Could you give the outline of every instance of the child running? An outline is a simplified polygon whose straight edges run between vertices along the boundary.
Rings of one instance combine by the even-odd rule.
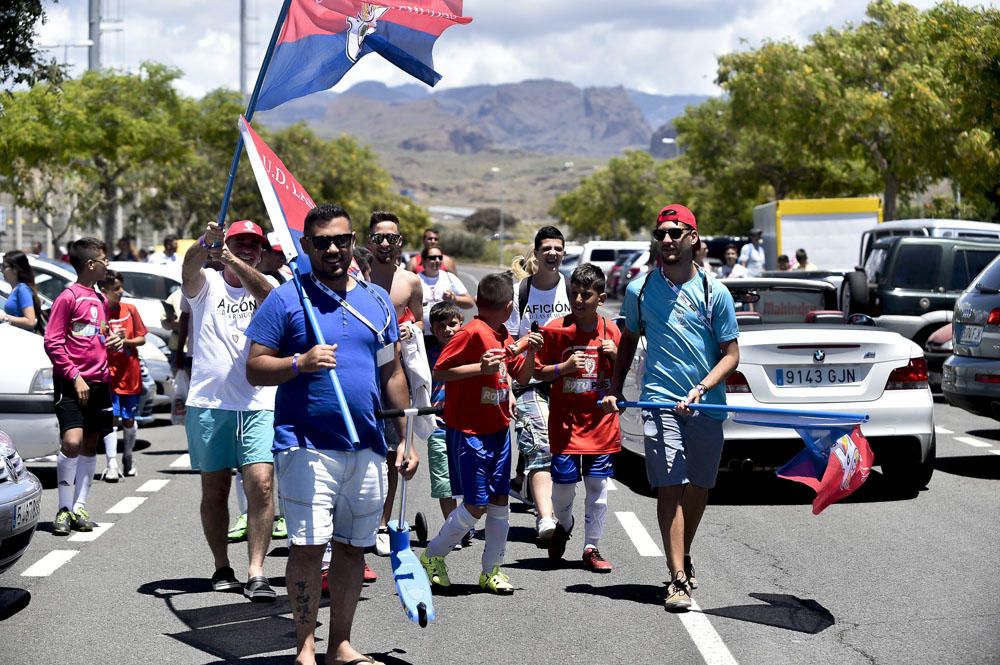
[[[617,414],[603,412],[597,402],[608,391],[621,333],[616,326],[598,313],[598,307],[606,301],[604,273],[597,266],[588,263],[576,267],[570,278],[571,315],[543,327],[544,345],[536,356],[534,377],[543,381],[554,381],[549,412],[549,438],[552,455],[553,504],[557,525],[548,547],[549,559],[561,560],[574,525],[572,513],[577,483],[583,478],[585,489],[585,535],[582,559],[587,570],[599,573],[609,573],[614,566],[600,555],[598,545],[603,533],[607,507],[608,480],[613,474],[612,455],[620,451],[621,436]]]
[[[123,433],[123,455],[122,459],[123,475],[128,477],[136,475],[136,469],[133,463],[133,452],[137,436],[136,414],[142,390],[141,370],[137,347],[145,344],[147,331],[135,307],[128,303],[121,302],[124,291],[122,277],[118,272],[109,269],[99,286],[108,303],[111,335],[117,337],[120,345],[108,348],[108,361],[111,377],[112,412]],[[102,475],[105,482],[117,483],[120,477],[117,460],[117,433],[113,431],[104,437],[107,466]]]
[[[510,371],[522,383],[529,381],[534,365],[534,352],[543,344],[540,332],[528,333],[516,347],[504,324],[513,308],[513,285],[508,275],[490,274],[479,282],[477,298],[478,316],[455,334],[442,351],[435,366],[434,379],[446,382],[445,416],[447,444],[457,458],[464,503],[450,513],[445,523],[420,558],[432,584],[444,587],[451,586],[444,559],[482,516],[486,515],[485,536],[480,587],[495,594],[512,594],[514,589],[507,575],[500,570],[509,529],[509,510],[510,442],[508,430],[511,414]]]
[[[431,480],[431,497],[438,500],[445,520],[457,506],[456,496],[462,495],[459,485],[458,469],[451,469],[444,419],[439,417],[437,421],[438,427],[427,440],[428,450],[428,462]],[[443,301],[432,305],[429,314],[429,328],[436,341],[436,345],[427,348],[428,363],[430,367],[434,367],[443,349],[463,325],[464,320],[460,310],[453,302]],[[445,386],[443,381],[433,380],[431,402],[435,406],[442,406],[445,402]]]

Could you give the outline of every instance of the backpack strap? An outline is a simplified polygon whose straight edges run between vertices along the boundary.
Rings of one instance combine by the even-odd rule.
[[[530,291],[532,276],[529,276],[520,282],[518,295],[519,299],[519,318],[523,318],[528,302]]]

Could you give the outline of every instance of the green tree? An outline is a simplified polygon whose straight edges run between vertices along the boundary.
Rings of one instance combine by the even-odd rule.
[[[465,218],[463,223],[466,228],[471,231],[487,231],[491,233],[495,233],[499,230],[501,215],[501,210],[495,207],[479,208],[472,214]],[[509,229],[519,224],[520,220],[510,213],[505,211],[502,216],[505,229]]]
[[[36,25],[44,23],[46,19],[41,0],[5,0],[0,10],[0,88],[23,83],[31,84],[45,80],[57,83],[64,78],[63,68],[53,60],[46,60],[35,44],[36,35]]]

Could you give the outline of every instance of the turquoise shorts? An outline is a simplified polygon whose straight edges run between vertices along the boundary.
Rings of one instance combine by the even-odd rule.
[[[186,412],[185,425],[192,468],[206,473],[228,469],[240,469],[248,464],[261,463],[273,464],[272,446],[274,435],[274,412],[269,410],[239,411],[193,407],[189,406]]]

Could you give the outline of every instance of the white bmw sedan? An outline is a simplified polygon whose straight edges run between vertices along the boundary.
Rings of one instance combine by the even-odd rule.
[[[888,482],[912,494],[930,482],[936,453],[932,395],[928,383],[927,365],[920,347],[897,333],[875,327],[873,320],[861,314],[847,319],[836,307],[836,289],[824,281],[778,278],[723,280],[735,299],[740,332],[740,365],[727,382],[727,402],[731,405],[866,414],[871,418],[861,427]],[[803,447],[795,430],[743,425],[730,419],[726,423],[722,467],[738,470],[781,466]]]

